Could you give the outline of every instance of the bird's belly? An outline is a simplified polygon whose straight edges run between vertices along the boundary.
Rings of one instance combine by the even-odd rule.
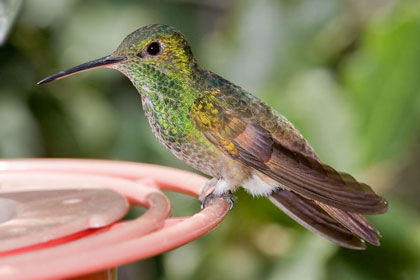
[[[170,149],[176,157],[184,161],[189,165],[194,168],[210,176],[215,177],[221,177],[221,171],[223,167],[223,159],[221,154],[219,151],[210,149],[209,148],[196,143],[185,143],[183,146],[182,144],[179,152]]]
[[[189,119],[184,117],[181,123],[168,118],[163,121],[156,118],[155,113],[151,110],[147,110],[147,106],[143,106],[153,132],[159,141],[165,146],[179,159],[185,162],[192,167],[210,176],[222,179],[226,182],[219,191],[225,192],[230,190],[232,191],[237,187],[242,185],[249,180],[251,175],[250,168],[246,166],[242,163],[233,159],[225,154],[217,148],[203,136],[201,132],[194,128]]]
[[[221,171],[223,167],[223,153],[217,149],[206,139],[200,133],[193,130],[185,131],[185,127],[175,127],[178,133],[172,133],[173,129],[170,127],[163,128],[159,123],[149,119],[153,132],[159,141],[166,147],[179,159],[185,162],[192,167],[212,177],[221,177]],[[165,132],[169,130],[169,134]]]
[[[192,132],[189,134],[179,135],[175,138],[166,136],[159,132],[159,127],[154,127],[153,130],[159,141],[163,144],[179,159],[185,162],[192,167],[210,176],[215,177],[220,179],[214,193],[219,195],[228,191],[234,191],[237,187],[242,186],[250,193],[255,196],[267,196],[277,187],[275,183],[270,181],[265,176],[246,166],[242,163],[231,158],[218,149],[199,133]]]

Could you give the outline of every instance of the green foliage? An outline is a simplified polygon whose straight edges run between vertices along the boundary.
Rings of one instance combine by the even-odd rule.
[[[420,2],[416,0],[387,1],[335,0],[191,1],[58,1],[33,0],[24,2],[18,15],[7,21],[11,28],[4,44],[0,46],[0,156],[4,158],[15,157],[73,157],[118,159],[153,163],[190,169],[172,156],[154,137],[141,109],[140,99],[134,88],[124,76],[114,71],[100,70],[86,73],[41,87],[35,85],[38,80],[52,73],[111,53],[126,35],[141,26],[152,23],[164,23],[176,26],[186,35],[200,64],[258,95],[295,123],[325,161],[341,170],[351,172],[368,183],[378,192],[388,198],[390,205],[389,213],[371,219],[383,234],[380,248],[369,247],[363,252],[342,249],[305,230],[263,198],[256,199],[241,191],[237,193],[236,206],[221,225],[209,234],[185,246],[152,259],[121,268],[121,279],[137,279],[136,272],[144,279],[414,279],[420,279],[420,205],[419,201],[420,128]],[[195,199],[170,193],[175,215],[189,215],[199,210],[199,204]],[[0,5],[14,1],[0,0]]]
[[[419,132],[420,90],[420,3],[411,3],[397,8],[394,13],[387,17],[378,19],[367,26],[361,40],[362,48],[356,51],[343,70],[344,83],[349,94],[349,98],[354,103],[360,123],[358,132],[363,149],[364,160],[369,163],[395,156],[410,147],[410,141]]]

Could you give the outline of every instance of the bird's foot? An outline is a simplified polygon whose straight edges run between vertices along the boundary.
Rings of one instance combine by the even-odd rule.
[[[199,199],[201,203],[201,208],[203,209],[208,206],[211,200],[214,199],[218,199],[220,198],[226,200],[230,205],[230,206],[229,210],[233,208],[234,204],[233,196],[231,192],[232,191],[229,191],[220,195],[215,195],[214,192],[215,187],[218,181],[217,177],[212,179],[210,180],[203,186],[202,191],[199,197]]]
[[[204,198],[201,202],[202,202],[201,207],[203,209],[208,206],[211,200],[216,199],[223,199],[227,201],[230,205],[229,210],[230,210],[234,207],[234,203],[233,196],[230,190],[226,193],[224,193],[220,195],[216,195],[213,193],[211,193]]]

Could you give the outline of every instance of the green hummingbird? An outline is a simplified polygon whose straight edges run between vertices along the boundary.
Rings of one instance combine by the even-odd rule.
[[[140,94],[143,108],[155,136],[177,157],[193,167],[213,177],[203,188],[201,199],[203,206],[207,204],[210,198],[219,197],[229,198],[231,192],[241,186],[254,196],[264,196],[304,227],[344,247],[355,249],[366,249],[365,241],[378,246],[380,233],[362,214],[380,214],[386,212],[388,207],[385,199],[375,193],[368,185],[359,182],[349,174],[340,172],[321,162],[314,150],[297,129],[284,117],[251,93],[216,74],[199,66],[184,36],[176,29],[167,25],[154,24],[140,28],[127,36],[112,54],[52,75],[40,81],[38,85],[60,79],[79,72],[101,67],[116,69],[128,77]]]

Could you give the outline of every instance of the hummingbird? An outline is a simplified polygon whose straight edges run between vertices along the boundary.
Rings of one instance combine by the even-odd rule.
[[[363,216],[386,213],[388,206],[386,200],[377,194],[367,185],[358,181],[350,175],[336,170],[321,161],[311,146],[291,122],[260,99],[241,87],[210,71],[204,69],[197,62],[187,41],[182,33],[173,27],[159,23],[142,27],[128,35],[112,54],[54,74],[38,82],[40,85],[84,71],[102,67],[118,70],[130,80],[141,96],[142,106],[153,132],[157,139],[177,157],[196,169],[212,177],[203,188],[200,199],[204,208],[212,198],[219,197],[231,200],[231,193],[241,186],[253,196],[263,196],[304,227],[341,246],[352,249],[366,249],[365,241],[379,247],[380,232]]]

